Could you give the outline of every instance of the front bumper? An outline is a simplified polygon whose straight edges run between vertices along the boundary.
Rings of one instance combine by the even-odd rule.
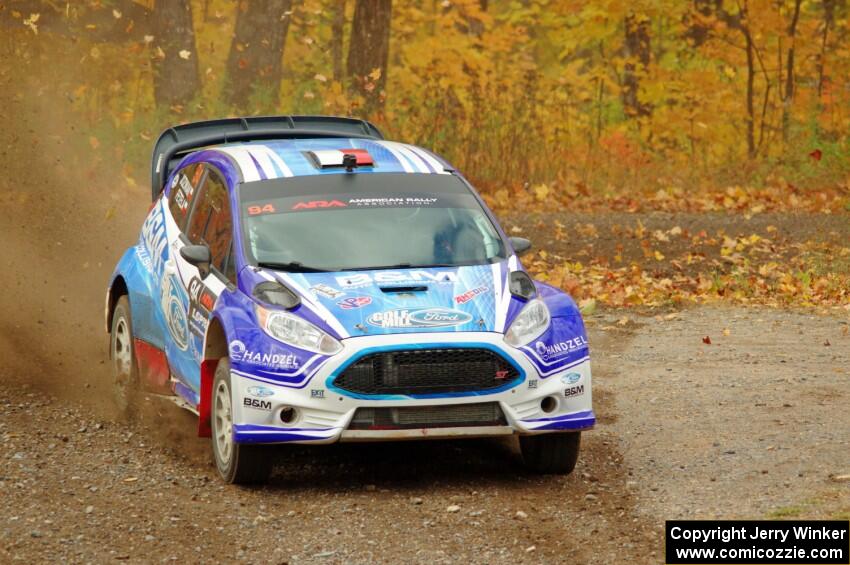
[[[591,374],[590,363],[586,352],[564,362],[557,370],[544,377],[522,352],[505,344],[500,334],[467,332],[365,336],[343,340],[343,350],[314,369],[309,378],[298,388],[241,371],[232,371],[231,378],[233,395],[234,439],[237,443],[331,443],[339,441],[369,441],[465,437],[479,437],[581,430],[593,427],[595,418],[592,408]],[[519,379],[488,392],[433,394],[416,397],[400,395],[373,396],[350,393],[333,386],[332,381],[341,369],[366,352],[384,349],[482,347],[497,351],[521,369]],[[358,408],[392,408],[450,406],[483,402],[497,403],[503,415],[501,425],[428,426],[400,429],[349,429]],[[284,423],[281,414],[292,415],[290,408],[294,408],[295,417]]]

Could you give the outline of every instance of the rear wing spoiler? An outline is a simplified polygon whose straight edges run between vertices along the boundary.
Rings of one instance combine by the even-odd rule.
[[[379,129],[368,121],[352,118],[324,116],[270,116],[260,117],[230,118],[190,123],[169,128],[162,132],[154,147],[151,172],[152,188],[152,200],[156,200],[163,189],[167,178],[185,154],[202,148],[231,142],[270,139],[324,138],[333,137],[384,139]]]

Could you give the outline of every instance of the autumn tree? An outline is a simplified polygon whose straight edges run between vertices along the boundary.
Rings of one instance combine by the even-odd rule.
[[[651,107],[646,103],[641,101],[639,97],[640,77],[646,74],[650,61],[650,19],[642,14],[629,13],[625,20],[625,42],[626,60],[624,68],[623,87],[623,104],[626,115],[630,117],[644,117],[650,115]]]
[[[157,34],[155,40],[157,49],[155,57],[154,74],[154,96],[158,106],[180,108],[196,96],[200,88],[200,82],[190,0],[157,0],[154,10]]]
[[[353,92],[364,99],[364,113],[368,115],[381,108],[384,102],[390,38],[390,27],[392,15],[392,0],[356,0],[347,61],[347,71]]]
[[[259,105],[270,111],[277,106],[280,87],[283,54],[291,18],[292,0],[243,0],[238,3],[234,35],[231,44],[226,66],[226,82],[224,92],[225,101],[241,111],[248,110],[253,95],[258,94],[263,98]]]

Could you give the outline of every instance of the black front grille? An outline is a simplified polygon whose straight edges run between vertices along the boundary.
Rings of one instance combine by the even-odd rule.
[[[375,429],[398,429],[485,426],[503,426],[507,423],[498,402],[438,406],[431,406],[359,408],[356,411],[348,429],[354,430]]]
[[[364,356],[351,365],[334,380],[335,386],[347,391],[366,395],[401,394],[406,395],[484,391],[500,387],[517,379],[519,375],[517,369],[500,355],[487,349],[461,348],[408,350],[377,353]]]

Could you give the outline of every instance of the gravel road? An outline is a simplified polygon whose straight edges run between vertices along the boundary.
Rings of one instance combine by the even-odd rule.
[[[847,319],[771,310],[700,308],[665,316],[623,319],[621,313],[607,312],[590,317],[599,426],[584,436],[582,457],[575,473],[568,477],[538,477],[522,472],[515,443],[508,441],[433,442],[288,448],[277,451],[279,467],[269,485],[258,489],[220,485],[207,455],[207,441],[192,436],[192,416],[159,399],[148,399],[143,421],[131,424],[110,419],[84,401],[66,400],[0,372],[0,440],[5,460],[0,485],[4,514],[0,519],[0,561],[48,562],[161,561],[284,563],[620,563],[657,563],[661,559],[663,520],[673,518],[834,517],[850,514],[850,484],[830,479],[849,470],[850,436]]]

